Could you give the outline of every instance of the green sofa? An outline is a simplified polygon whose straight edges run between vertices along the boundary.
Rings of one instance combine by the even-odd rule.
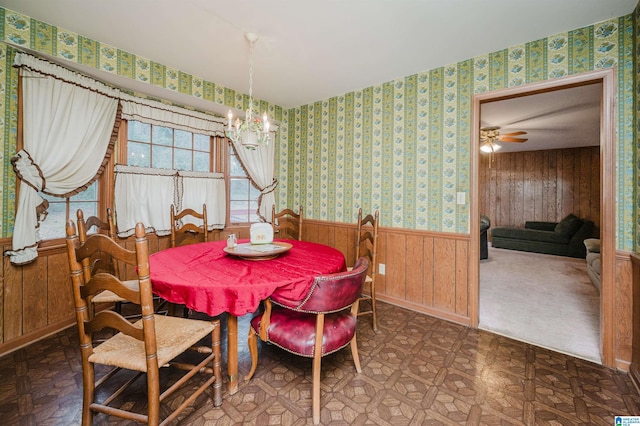
[[[526,222],[524,228],[500,227],[495,227],[491,232],[492,247],[524,251],[579,258],[586,258],[586,249],[583,241],[591,237],[594,229],[594,221],[581,219],[571,213],[560,222],[538,222],[530,221]]]

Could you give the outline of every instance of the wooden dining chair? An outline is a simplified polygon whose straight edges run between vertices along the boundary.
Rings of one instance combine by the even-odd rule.
[[[171,204],[171,227],[170,244],[171,248],[204,242],[208,242],[208,224],[206,204],[203,204],[201,213],[189,208],[176,212],[175,205]],[[170,315],[175,315],[181,308],[185,319],[189,314],[189,310],[182,305],[177,305],[172,303],[168,303],[168,310]]]
[[[296,239],[302,242],[303,220],[303,209],[301,205],[297,214],[292,210],[287,208],[276,213],[275,205],[272,205],[272,222],[274,229],[274,237],[281,239]]]
[[[203,204],[201,213],[189,208],[177,212],[175,207],[172,203],[171,208],[171,239],[170,241],[171,247],[175,247],[202,242],[208,242],[208,224],[206,204]]]
[[[320,417],[320,384],[321,358],[350,345],[357,373],[362,372],[357,349],[356,334],[357,316],[360,296],[369,264],[365,257],[359,259],[352,270],[338,273],[317,276],[308,294],[298,303],[294,304],[284,299],[279,299],[276,292],[265,302],[265,311],[251,319],[248,340],[252,364],[246,380],[250,380],[256,370],[258,358],[257,337],[294,354],[313,359],[312,388],[312,414],[314,424],[318,424]]]
[[[163,407],[164,424],[173,420],[201,394],[211,389],[215,406],[221,405],[221,373],[220,328],[219,320],[203,321],[154,314],[153,297],[151,289],[148,243],[143,223],[138,223],[135,228],[135,250],[126,250],[105,234],[90,234],[82,244],[79,239],[74,222],[69,220],[66,226],[66,242],[80,344],[83,390],[82,425],[92,425],[94,411],[152,425],[160,425],[161,403]],[[108,310],[89,315],[89,307],[95,295],[107,290],[142,307],[142,318],[134,324],[115,311]],[[137,272],[137,286],[126,285],[116,276],[108,272],[87,273],[91,260],[99,253],[107,253],[115,260],[132,266]],[[142,376],[146,378],[147,403],[144,412],[138,405],[127,402],[127,388]],[[118,332],[97,345],[93,335],[107,327]],[[202,373],[208,377],[196,388],[181,386],[198,373]],[[196,366],[178,357],[190,348],[199,354]],[[98,364],[117,367],[96,381],[95,369]],[[172,366],[187,372],[183,374],[160,374],[160,368]],[[169,397],[180,388],[181,394],[167,403]],[[186,390],[193,391],[190,395],[182,394]],[[140,389],[132,389],[133,393],[139,394]],[[133,374],[121,370],[131,370]]]
[[[366,257],[369,261],[369,268],[365,282],[365,287],[370,287],[362,293],[360,300],[368,303],[369,309],[359,311],[359,315],[372,315],[372,326],[374,331],[377,331],[376,292],[377,260],[377,253],[379,218],[379,211],[377,210],[372,214],[368,214],[363,217],[362,209],[360,207],[358,211],[356,253],[354,258]]]
[[[80,243],[86,242],[89,232],[93,231],[99,233],[108,235],[111,239],[115,240],[116,236],[116,227],[113,212],[111,208],[107,208],[107,222],[105,222],[97,216],[90,216],[85,221],[83,209],[78,209],[76,212],[78,233]],[[86,279],[99,272],[107,272],[121,279],[119,263],[106,253],[97,253],[94,259],[92,259],[83,271]],[[117,312],[122,313],[122,303],[127,300],[108,290],[105,290],[95,295],[89,307],[92,315],[96,305],[101,304],[114,304]]]

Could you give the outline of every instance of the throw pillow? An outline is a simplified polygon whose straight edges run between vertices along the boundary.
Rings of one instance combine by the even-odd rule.
[[[581,219],[576,216],[572,214],[570,214],[555,226],[554,232],[564,235],[568,237],[571,237],[579,230],[583,223]]]

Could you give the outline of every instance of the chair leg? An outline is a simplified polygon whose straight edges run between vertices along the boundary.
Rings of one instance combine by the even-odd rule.
[[[222,405],[222,392],[221,351],[221,329],[220,320],[211,321],[215,327],[212,333],[212,348],[214,356],[213,362],[213,372],[215,379],[213,386],[213,394],[214,406],[218,407]]]
[[[258,359],[257,335],[252,326],[249,330],[248,341],[248,345],[252,362],[250,371],[245,377],[246,381],[250,380],[256,371]]]
[[[371,292],[371,299],[372,313],[373,331],[377,331],[377,323],[376,302],[375,282],[371,282],[370,288]]]
[[[312,372],[312,409],[313,423],[317,425],[320,420],[320,374],[321,368],[322,346],[324,323],[324,314],[320,313],[317,317],[316,322],[316,331],[314,353]]]
[[[312,389],[312,408],[313,422],[315,425],[319,424],[320,418],[320,381],[321,359],[321,354],[316,353],[313,360]]]
[[[351,341],[350,344],[352,355],[356,369],[357,372],[360,373],[362,372],[359,357],[357,346],[356,337],[355,333],[354,336]]]
[[[87,363],[83,367],[83,397],[82,420],[82,425],[93,425],[93,413],[89,406],[94,402],[95,392],[95,370],[93,364],[83,360],[83,363]]]

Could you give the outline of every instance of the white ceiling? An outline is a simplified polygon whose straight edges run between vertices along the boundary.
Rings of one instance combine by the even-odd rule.
[[[243,34],[254,31],[260,38],[254,48],[254,97],[287,108],[303,105],[513,46],[631,13],[639,0],[328,0],[318,1],[296,0],[26,0],[0,0],[1,6],[238,91],[248,93],[249,48]],[[77,69],[106,82],[140,92],[225,115],[226,107],[76,64]],[[515,109],[511,105],[492,118],[483,114],[483,124],[506,126],[506,130],[524,130],[524,117],[506,116]],[[534,123],[539,127],[550,128],[560,124]],[[530,135],[530,146],[537,139]]]
[[[500,153],[509,152],[569,148],[585,146],[597,146],[600,142],[600,120],[602,85],[598,83],[520,97],[481,104],[480,116],[481,128],[491,126],[499,126],[501,134],[519,131],[526,131],[527,135],[519,135],[518,138],[526,138],[527,142],[517,143],[497,142],[501,146]]]

